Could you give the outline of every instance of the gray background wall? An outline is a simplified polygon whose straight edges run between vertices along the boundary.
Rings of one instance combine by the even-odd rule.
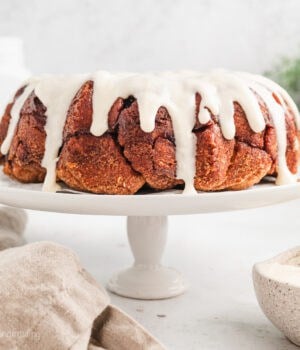
[[[300,0],[225,0],[202,0],[198,1],[170,0],[149,1],[145,0],[37,0],[0,0],[0,35],[15,35],[24,38],[27,65],[34,72],[63,72],[90,71],[98,69],[127,70],[194,69],[205,69],[213,67],[233,68],[259,72],[267,68],[282,55],[294,55],[299,52],[300,32]]]

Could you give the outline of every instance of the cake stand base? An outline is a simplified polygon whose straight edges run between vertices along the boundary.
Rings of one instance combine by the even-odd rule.
[[[133,266],[117,273],[108,283],[108,289],[114,293],[122,296],[139,299],[160,299],[173,297],[184,293],[187,287],[182,275],[175,270],[161,265],[161,259],[166,245],[168,224],[167,216],[129,216],[127,219],[127,230],[130,246],[135,260]]]
[[[273,182],[265,182],[257,185],[247,190],[209,193],[200,193],[196,195],[181,195],[181,190],[172,190],[160,192],[135,195],[104,195],[78,194],[66,189],[59,193],[43,192],[41,184],[24,184],[14,181],[0,172],[0,202],[9,206],[37,210],[76,214],[128,216],[128,237],[135,260],[134,265],[130,268],[119,273],[109,282],[108,288],[117,294],[133,298],[148,299],[156,299],[172,297],[181,294],[186,290],[186,286],[181,275],[174,270],[166,268],[161,265],[161,258],[165,247],[167,236],[167,215],[179,215],[209,213],[255,208],[282,203],[300,198],[300,182],[283,186],[274,186]]]

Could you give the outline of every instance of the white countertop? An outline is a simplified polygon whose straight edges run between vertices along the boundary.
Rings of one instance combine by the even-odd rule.
[[[157,301],[146,301],[132,300],[111,295],[112,301],[139,321],[171,350],[213,350],[288,350],[299,349],[284,338],[263,315],[256,301],[252,285],[251,272],[253,263],[271,257],[276,254],[299,244],[300,219],[300,200],[283,205],[253,210],[228,213],[169,217],[169,236],[164,263],[182,271],[190,283],[190,289],[186,294],[173,299]],[[133,263],[126,237],[124,217],[108,217],[86,216],[29,211],[29,222],[26,232],[26,239],[30,242],[41,240],[51,240],[69,246],[79,254],[83,264],[102,284],[106,283],[113,272]]]

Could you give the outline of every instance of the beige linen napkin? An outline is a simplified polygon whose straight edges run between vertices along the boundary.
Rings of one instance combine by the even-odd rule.
[[[21,247],[8,249],[0,253],[0,349],[11,350],[62,350],[66,349],[75,350],[97,350],[101,349],[112,350],[162,350],[165,348],[139,325],[127,315],[109,304],[109,298],[105,291],[97,283],[82,267],[77,256],[70,250],[57,244],[45,242],[31,244]]]

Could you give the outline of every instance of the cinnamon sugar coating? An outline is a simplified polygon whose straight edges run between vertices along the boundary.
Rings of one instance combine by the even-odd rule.
[[[93,82],[89,81],[83,85],[74,98],[67,115],[63,135],[63,142],[57,164],[57,180],[62,181],[71,188],[95,193],[114,194],[134,194],[144,186],[157,190],[168,189],[183,185],[183,181],[176,178],[176,145],[171,118],[166,108],[160,107],[156,116],[155,129],[149,133],[144,132],[140,127],[138,103],[132,96],[125,99],[118,98],[111,108],[108,118],[108,131],[99,138],[91,134]],[[223,137],[217,116],[213,116],[208,124],[202,125],[195,119],[194,133],[196,140],[196,171],[194,184],[196,189],[205,191],[234,190],[242,190],[260,182],[265,175],[275,175],[277,152],[276,133],[268,111],[263,101],[257,96],[258,101],[266,121],[266,129],[260,133],[256,133],[251,130],[243,110],[238,103],[234,103],[236,134],[234,140],[227,140]],[[2,158],[4,173],[22,182],[43,182],[46,170],[41,165],[45,149],[46,133],[44,129],[46,122],[46,109],[33,92],[24,104],[8,155]],[[297,144],[297,130],[291,110],[287,107],[286,114],[287,148],[286,153],[287,165],[292,173],[296,173],[299,155]],[[13,102],[7,106],[0,124],[0,145],[6,136]],[[195,102],[195,117],[198,112],[201,96],[196,93]]]

